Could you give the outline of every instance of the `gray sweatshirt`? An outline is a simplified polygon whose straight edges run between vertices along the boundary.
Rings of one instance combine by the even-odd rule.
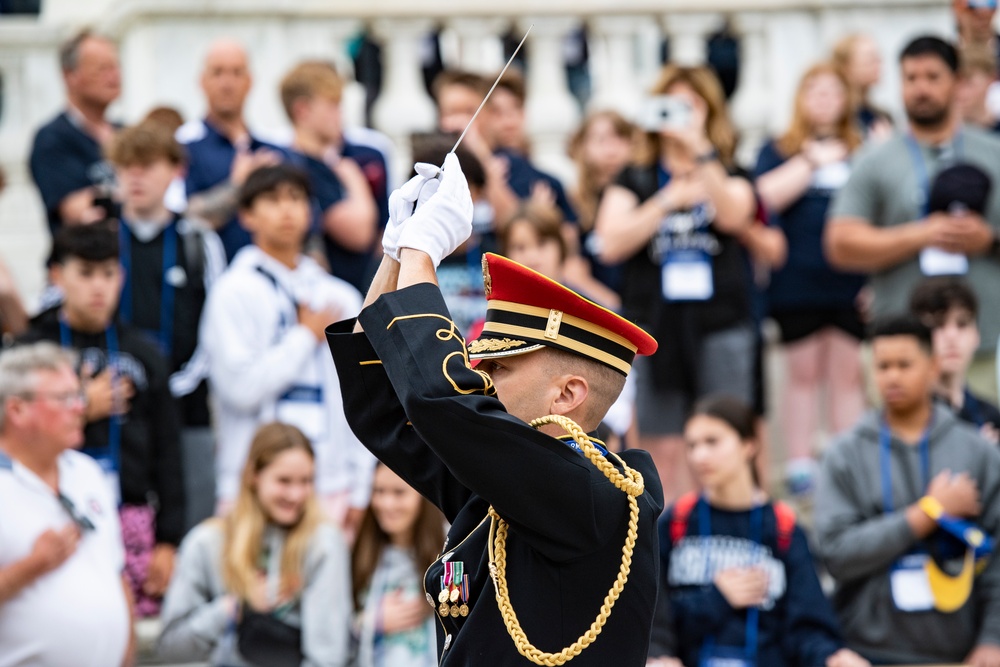
[[[871,658],[899,663],[960,663],[979,643],[1000,644],[1000,554],[995,554],[984,571],[976,577],[970,600],[955,613],[897,611],[890,592],[890,573],[893,563],[918,543],[905,517],[905,509],[925,494],[919,447],[892,438],[890,449],[894,512],[884,513],[879,460],[879,414],[871,411],[858,425],[838,438],[827,451],[820,467],[815,506],[816,551],[838,583],[834,602],[848,645]],[[959,421],[947,407],[936,406],[929,442],[930,478],[947,468],[954,473],[968,472],[981,493],[982,515],[973,520],[995,538],[1000,536],[1000,449],[983,441],[971,427]]]
[[[210,519],[193,529],[181,544],[176,568],[161,611],[163,627],[158,646],[159,657],[173,661],[202,661],[242,667],[249,664],[237,654],[233,620],[227,612],[226,596],[221,569],[223,534],[221,522]],[[303,570],[304,588],[283,621],[302,628],[303,667],[338,667],[347,664],[352,607],[348,552],[339,531],[330,524],[319,526],[309,545]],[[264,538],[273,545],[272,553],[280,554],[284,543],[285,531],[270,526]]]

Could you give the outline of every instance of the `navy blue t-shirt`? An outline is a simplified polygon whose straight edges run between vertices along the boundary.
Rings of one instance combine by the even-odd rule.
[[[187,198],[215,187],[229,178],[231,166],[236,154],[236,148],[230,140],[211,125],[207,120],[202,120],[200,131],[192,131],[191,136],[183,136],[186,128],[181,128],[180,139],[186,148],[188,161],[185,185]],[[227,261],[231,261],[236,252],[243,247],[251,244],[251,236],[235,215],[217,231],[226,252]],[[266,149],[274,151],[287,158],[287,152],[278,147],[261,141],[251,135],[249,147],[251,151]]]
[[[345,142],[341,151],[342,156],[350,158],[356,162],[365,176],[374,198],[378,209],[378,216],[377,223],[380,229],[384,229],[389,217],[388,206],[388,168],[386,164],[384,155],[376,149],[368,146]]]
[[[823,667],[828,657],[843,646],[837,621],[831,606],[822,591],[804,533],[796,525],[788,550],[783,552],[778,545],[776,516],[770,503],[762,507],[759,545],[751,539],[751,511],[730,511],[709,507],[709,533],[703,537],[699,520],[699,507],[695,506],[688,517],[686,534],[675,544],[670,540],[674,507],[669,508],[658,522],[661,564],[661,593],[670,603],[659,607],[656,624],[670,624],[667,641],[656,641],[657,636],[663,637],[662,628],[653,628],[654,646],[651,656],[664,652],[678,656],[685,665],[696,665],[702,645],[711,637],[717,646],[745,648],[747,610],[732,608],[713,582],[718,571],[735,567],[757,566],[768,572],[768,594],[759,611],[757,665],[771,667]]]
[[[295,164],[304,169],[309,178],[310,187],[312,191],[313,225],[314,232],[322,236],[324,251],[332,275],[348,282],[360,291],[365,291],[364,281],[373,255],[369,252],[356,252],[345,248],[324,232],[322,224],[322,215],[331,207],[344,198],[344,190],[341,182],[334,172],[322,161],[300,153],[294,153],[292,158]]]
[[[50,232],[54,234],[63,222],[59,215],[59,205],[67,195],[90,186],[102,186],[109,191],[114,188],[115,178],[113,167],[105,160],[100,144],[90,135],[74,124],[66,112],[62,112],[51,121],[39,129],[34,138],[30,156],[30,172],[43,200]]]
[[[534,167],[529,160],[509,150],[502,149],[495,152],[495,155],[505,158],[508,162],[508,184],[512,191],[521,199],[528,199],[531,195],[532,189],[537,182],[541,181],[547,184],[554,193],[557,206],[560,210],[565,222],[576,223],[578,218],[568,199],[562,184],[554,177]]]
[[[837,271],[830,266],[823,252],[823,236],[828,208],[837,190],[823,187],[811,186],[802,197],[782,212],[768,211],[770,224],[781,228],[788,240],[788,257],[784,266],[772,273],[768,296],[771,311],[787,311],[801,308],[816,309],[854,309],[857,295],[867,279],[861,275]],[[755,179],[780,166],[789,159],[780,153],[773,142],[769,142],[761,149],[754,174]]]

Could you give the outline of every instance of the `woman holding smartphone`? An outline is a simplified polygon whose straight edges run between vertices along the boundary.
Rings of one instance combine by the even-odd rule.
[[[750,228],[757,205],[749,181],[732,173],[735,134],[727,114],[722,89],[716,77],[706,67],[665,66],[652,93],[643,149],[604,194],[596,218],[594,250],[602,263],[625,263],[622,293],[624,315],[650,330],[663,344],[655,356],[638,359],[635,368],[640,446],[650,451],[657,460],[667,501],[691,487],[691,481],[683,462],[684,452],[682,435],[685,417],[699,397],[724,389],[748,402],[753,399],[755,334],[751,319],[746,259],[737,237]]]

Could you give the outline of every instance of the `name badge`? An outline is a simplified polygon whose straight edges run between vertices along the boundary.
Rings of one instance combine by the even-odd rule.
[[[848,162],[843,161],[823,166],[815,171],[813,177],[811,184],[813,188],[820,190],[838,190],[846,184],[850,176],[850,166]]]
[[[115,466],[113,459],[109,456],[98,456],[94,459],[99,465],[104,475],[105,481],[116,506],[121,506],[121,494],[119,473]]]
[[[714,295],[714,286],[711,257],[704,250],[671,250],[666,253],[662,265],[662,295],[666,301],[706,301]]]
[[[294,386],[282,396],[278,400],[276,407],[276,419],[281,422],[293,425],[300,429],[313,443],[321,442],[326,439],[328,417],[323,400],[322,386]]]
[[[929,557],[925,554],[909,554],[899,559],[893,566],[890,575],[891,592],[894,604],[899,611],[910,612],[928,611],[934,608],[934,598],[925,566]]]
[[[919,260],[921,271],[925,276],[950,275],[964,275],[968,273],[969,267],[969,262],[966,255],[955,253],[950,253],[940,249],[931,247],[923,250],[920,254]]]

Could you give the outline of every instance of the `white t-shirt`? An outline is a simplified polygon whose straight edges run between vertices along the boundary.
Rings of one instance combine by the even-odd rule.
[[[96,529],[84,531],[73,555],[59,567],[37,579],[0,607],[0,667],[117,667],[123,660],[131,630],[128,608],[123,589],[121,574],[124,566],[124,554],[117,510],[98,465],[87,456],[76,451],[65,451],[58,459],[60,492],[72,503],[79,515],[88,519]],[[29,556],[37,536],[49,529],[60,529],[72,520],[54,492],[30,470],[0,454],[0,569]]]

